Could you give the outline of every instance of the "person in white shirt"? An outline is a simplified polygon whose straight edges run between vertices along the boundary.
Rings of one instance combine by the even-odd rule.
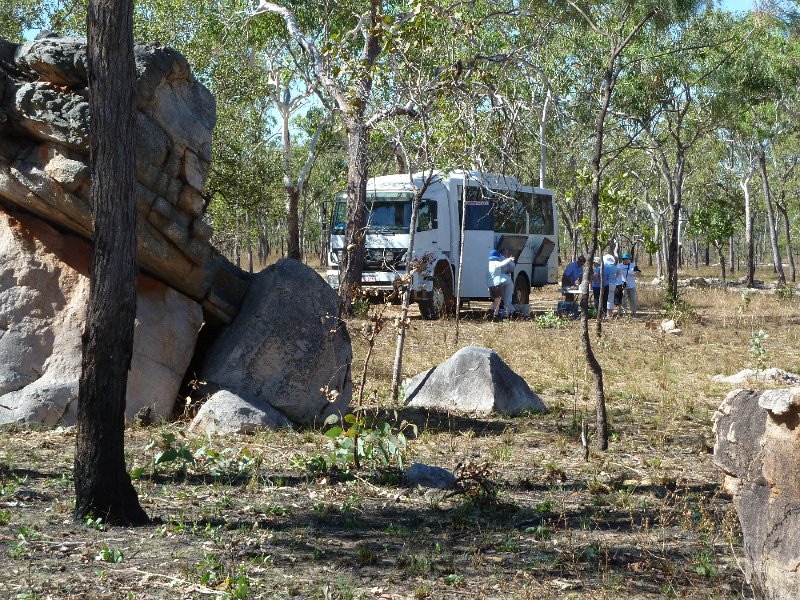
[[[622,279],[622,286],[624,295],[622,299],[622,307],[627,313],[628,309],[628,303],[630,303],[630,313],[633,317],[637,317],[638,306],[636,288],[637,278],[640,270],[636,264],[632,262],[631,254],[625,253],[621,257],[621,264],[617,267]]]
[[[491,310],[491,316],[494,321],[500,320],[499,313],[500,300],[502,299],[504,303],[506,312],[506,316],[510,317],[513,310],[512,297],[513,299],[513,277],[508,273],[513,273],[515,265],[514,259],[510,256],[510,252],[506,251],[504,255],[494,249],[489,253],[489,263],[487,284],[489,288],[490,296],[493,302]]]

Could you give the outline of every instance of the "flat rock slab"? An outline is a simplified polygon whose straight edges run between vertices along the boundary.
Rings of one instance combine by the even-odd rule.
[[[450,358],[439,365],[405,381],[405,404],[412,407],[431,408],[480,415],[496,414],[514,415],[526,412],[547,412],[547,408],[541,398],[533,392],[523,378],[510,369],[494,350],[473,346],[468,346],[458,351]]]
[[[727,383],[733,385],[743,385],[751,381],[763,383],[792,385],[796,385],[800,384],[800,375],[792,373],[776,368],[771,368],[760,370],[748,368],[729,376],[721,375],[717,375],[712,378],[714,382]]]

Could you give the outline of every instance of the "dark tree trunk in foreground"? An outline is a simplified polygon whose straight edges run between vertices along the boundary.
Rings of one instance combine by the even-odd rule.
[[[91,0],[87,20],[90,124],[91,199],[93,210],[94,240],[90,271],[91,289],[83,342],[82,370],[79,387],[78,420],[75,462],[76,520],[92,515],[113,523],[132,524],[148,522],[126,469],[124,454],[124,420],[127,378],[132,354],[137,282],[135,180],[135,107],[134,103],[135,73],[133,50],[133,0]]]

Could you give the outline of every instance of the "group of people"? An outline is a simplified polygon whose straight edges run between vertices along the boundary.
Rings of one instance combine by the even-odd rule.
[[[601,260],[598,256],[594,258],[591,280],[591,284],[595,308],[604,312],[607,317],[621,316],[623,309],[635,317],[638,310],[637,287],[637,280],[640,270],[629,253],[622,253],[618,261],[612,254],[603,255],[601,275]],[[584,256],[579,256],[577,260],[568,264],[562,277],[562,287],[568,288],[574,285],[580,286],[583,279],[583,271],[586,260]],[[583,286],[587,293],[589,286]],[[573,297],[566,300],[575,300]]]
[[[640,270],[629,253],[622,253],[618,261],[612,254],[603,255],[601,272],[601,258],[595,257],[592,271],[591,284],[595,309],[602,310],[607,317],[621,316],[623,310],[635,317],[638,309],[637,292],[637,280]],[[500,251],[492,249],[489,255],[488,277],[487,283],[492,304],[489,315],[495,322],[513,315],[513,275],[516,261],[509,250]],[[584,267],[586,260],[584,256],[579,256],[576,261],[570,262],[565,269],[562,278],[562,287],[568,289],[574,286],[580,286],[584,292],[588,292],[588,286],[582,286]],[[566,294],[567,301],[574,301],[574,294]],[[501,300],[505,309],[505,315],[500,311]]]

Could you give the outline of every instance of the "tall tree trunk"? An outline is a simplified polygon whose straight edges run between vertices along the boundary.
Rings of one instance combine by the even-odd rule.
[[[772,196],[766,164],[765,150],[762,144],[759,148],[759,162],[763,188],[767,211],[767,226],[772,252],[775,269],[778,276],[778,285],[782,287],[786,286],[786,279],[782,264],[782,261],[778,239],[776,223],[774,216]]]
[[[604,125],[615,83],[615,64],[621,48],[612,53],[604,74],[602,103],[596,119],[594,154],[592,160],[592,180],[590,218],[590,251],[584,268],[583,281],[589,284],[594,257],[598,250],[599,216],[599,199],[601,184],[601,166],[603,153]],[[601,450],[608,449],[608,424],[602,368],[593,351],[590,338],[588,308],[589,296],[588,289],[580,297],[581,316],[580,337],[585,360],[593,376],[596,407],[597,447]],[[603,307],[599,306],[598,315],[602,312]]]
[[[796,281],[796,268],[793,256],[792,240],[791,235],[791,227],[786,206],[776,201],[776,206],[783,217],[786,240],[786,245],[790,271],[790,279],[794,284]]]
[[[740,186],[743,192],[745,201],[745,239],[747,259],[746,287],[754,287],[755,262],[753,225],[754,213],[750,193],[749,184],[752,174],[751,172],[740,179]]]
[[[540,162],[539,167],[539,188],[546,188],[546,159],[547,155],[546,148],[546,131],[548,108],[551,97],[550,89],[548,88],[540,116],[539,123]]]
[[[248,269],[248,272],[252,274],[254,270],[253,252],[250,219],[250,214],[249,210],[245,210],[245,224],[247,236]]]
[[[352,315],[353,310],[352,303],[355,293],[360,286],[363,266],[366,206],[366,189],[368,166],[368,154],[369,132],[364,124],[352,124],[348,130],[348,154],[349,158],[347,192],[347,223],[345,231],[345,250],[340,267],[340,300],[339,317]]]
[[[728,261],[730,273],[733,274],[737,269],[737,263],[738,261],[735,257],[734,238],[735,237],[731,236],[728,243]]]
[[[76,496],[75,519],[82,520],[90,514],[118,524],[140,524],[149,522],[126,470],[124,446],[126,387],[132,357],[137,285],[135,174],[135,72],[133,48],[133,0],[90,0],[87,17],[87,45],[90,121],[90,166],[94,237],[90,271],[90,297],[82,343],[82,370],[80,378],[74,476]]]
[[[300,246],[299,223],[299,212],[298,208],[299,202],[299,192],[296,186],[288,184],[285,188],[285,193],[287,213],[287,257],[292,259],[301,260],[302,256]]]

